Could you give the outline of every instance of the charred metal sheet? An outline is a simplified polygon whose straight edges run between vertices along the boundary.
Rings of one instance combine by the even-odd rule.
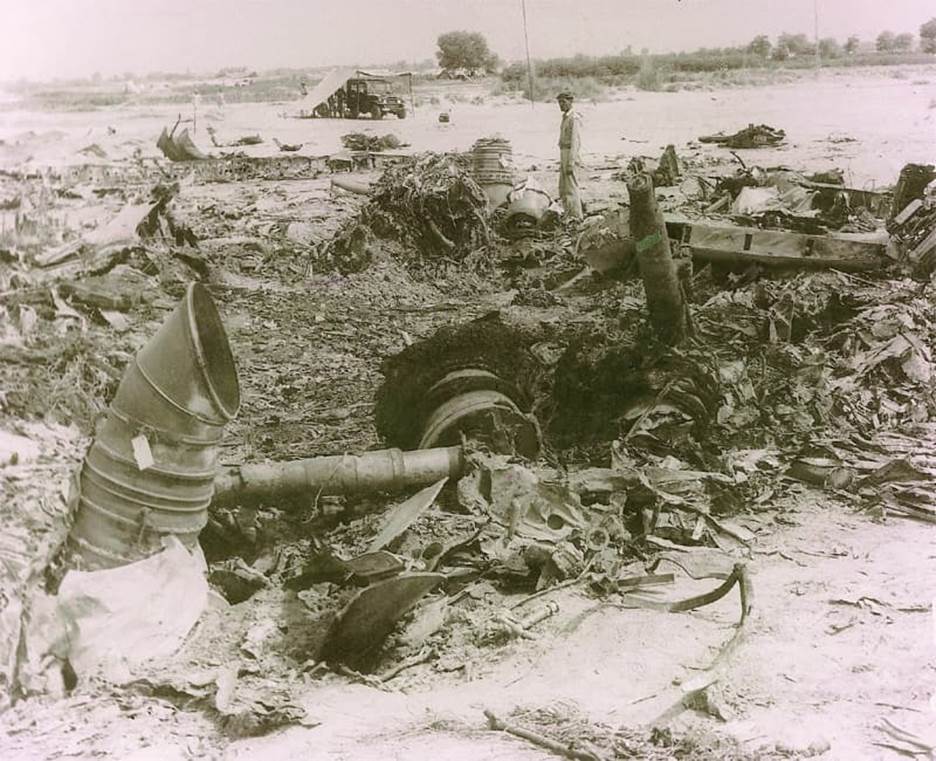
[[[402,560],[389,552],[379,551],[377,552],[369,552],[346,561],[344,565],[351,574],[351,580],[359,586],[366,586],[396,575],[405,570],[405,566]]]
[[[399,536],[424,512],[432,505],[448,479],[445,477],[420,491],[394,508],[388,516],[386,521],[378,534],[371,543],[369,550],[375,552],[387,546]]]
[[[803,187],[812,190],[822,190],[844,192],[848,198],[849,204],[852,209],[865,208],[875,216],[880,217],[886,216],[891,205],[892,193],[885,191],[853,188],[822,182],[804,180],[798,183]]]
[[[445,575],[434,573],[412,573],[403,575],[369,586],[356,595],[340,614],[331,627],[318,653],[318,659],[330,663],[339,663],[361,671],[366,670],[373,666],[378,650],[398,620],[410,610],[423,596],[441,583]]]
[[[669,236],[678,240],[690,251],[693,258],[705,262],[716,262],[736,264],[757,263],[769,266],[805,269],[837,269],[847,271],[875,270],[884,267],[888,262],[886,255],[886,239],[878,234],[844,234],[809,235],[784,231],[730,226],[717,226],[689,223],[671,223],[667,225]]]
[[[164,128],[157,141],[157,146],[169,160],[177,162],[198,161],[210,158],[197,147],[189,134],[187,128],[183,129],[178,135],[170,132]]]

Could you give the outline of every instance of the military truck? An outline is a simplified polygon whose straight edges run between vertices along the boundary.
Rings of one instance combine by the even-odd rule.
[[[315,107],[314,114],[321,117],[357,119],[368,114],[373,119],[382,119],[388,114],[394,114],[400,119],[406,119],[406,108],[402,99],[393,90],[393,86],[388,80],[377,77],[361,77],[350,79],[338,90],[329,96],[327,100]]]
[[[344,95],[344,112],[350,118],[357,118],[361,115],[368,114],[375,119],[381,119],[388,114],[393,114],[403,120],[406,116],[406,109],[403,101],[394,91],[392,83],[386,79],[371,77],[349,79],[342,90]]]
[[[366,76],[359,75],[348,80],[314,108],[312,113],[303,115],[324,118],[357,118],[368,116],[374,119],[381,119],[388,114],[393,114],[402,119],[406,117],[406,108],[403,100],[394,90],[393,85],[389,79],[370,75]]]

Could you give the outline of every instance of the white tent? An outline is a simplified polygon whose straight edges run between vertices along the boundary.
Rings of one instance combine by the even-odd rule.
[[[351,68],[333,69],[303,98],[299,102],[301,116],[311,116],[315,108],[325,101],[355,75],[355,69]]]

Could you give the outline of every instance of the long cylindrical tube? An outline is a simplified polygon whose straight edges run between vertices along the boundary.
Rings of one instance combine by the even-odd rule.
[[[247,464],[225,470],[215,481],[214,504],[296,496],[305,493],[311,496],[363,493],[398,490],[431,484],[446,476],[457,480],[465,471],[465,459],[462,447],[452,446],[410,451],[395,449],[380,450],[357,455],[324,456],[290,462]]]
[[[640,273],[643,280],[650,321],[659,339],[668,345],[675,345],[683,340],[687,332],[686,305],[671,252],[668,235],[663,216],[656,199],[653,182],[650,174],[641,169],[629,172],[626,184],[630,200],[629,223],[630,231],[635,241],[636,256]]]
[[[365,181],[361,181],[350,178],[338,177],[334,177],[330,180],[332,186],[360,195],[369,195],[372,189],[372,183]]]
[[[207,290],[200,283],[191,283],[179,305],[130,362],[80,471],[80,498],[69,537],[74,551],[71,560],[86,570],[117,567],[161,551],[163,537],[172,533],[194,548],[200,531],[205,526],[217,471],[218,446],[226,423],[235,416],[241,402],[236,368],[221,318]]]

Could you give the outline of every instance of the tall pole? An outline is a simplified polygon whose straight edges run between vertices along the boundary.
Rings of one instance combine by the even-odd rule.
[[[815,57],[816,69],[818,73],[821,66],[821,57],[819,45],[819,32],[818,9],[818,0],[813,0],[814,4],[814,29],[815,51]]]
[[[533,89],[534,82],[530,54],[528,35],[525,0],[521,0],[521,5],[526,56],[528,75],[528,88],[531,106],[533,110],[535,101]]]

